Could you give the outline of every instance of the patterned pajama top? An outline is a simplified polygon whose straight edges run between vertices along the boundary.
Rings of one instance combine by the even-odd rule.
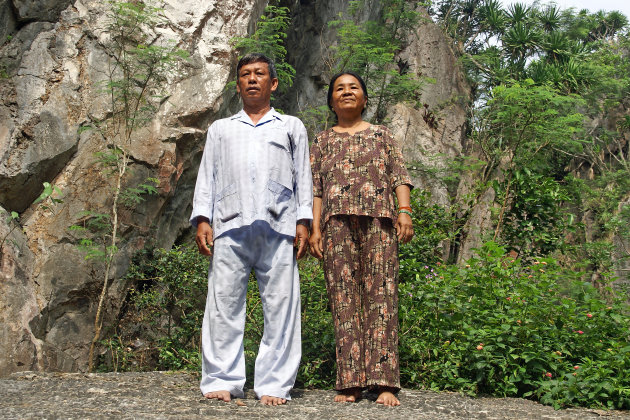
[[[310,159],[313,176],[313,188],[314,196],[322,198],[322,228],[331,216],[339,214],[367,216],[378,218],[389,218],[395,222],[396,214],[393,192],[399,186],[405,184],[413,188],[400,151],[389,129],[381,125],[373,125],[352,135],[348,133],[338,133],[331,129],[319,133],[312,144]]]

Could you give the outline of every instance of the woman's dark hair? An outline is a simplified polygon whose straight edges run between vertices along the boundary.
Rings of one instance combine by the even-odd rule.
[[[336,80],[340,77],[344,75],[350,75],[354,77],[358,80],[363,91],[364,97],[368,100],[368,94],[366,85],[363,79],[356,73],[352,71],[343,71],[332,76],[329,86],[327,97],[327,103],[330,110],[334,112],[333,108],[331,104],[333,92],[334,84]],[[364,113],[367,107],[367,103],[362,111],[362,115]]]
[[[263,54],[259,53],[249,53],[242,57],[239,61],[237,65],[237,78],[240,71],[241,67],[245,65],[250,64],[257,62],[262,62],[267,63],[269,71],[270,78],[277,78],[277,72],[273,61],[268,57]]]

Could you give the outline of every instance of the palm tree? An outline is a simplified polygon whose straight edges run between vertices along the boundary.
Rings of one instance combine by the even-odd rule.
[[[508,15],[512,22],[513,23],[524,23],[530,19],[531,15],[531,8],[522,3],[513,3],[508,8]]]
[[[561,16],[559,8],[555,5],[551,5],[546,7],[539,15],[540,22],[544,31],[550,33],[559,29],[561,21]]]

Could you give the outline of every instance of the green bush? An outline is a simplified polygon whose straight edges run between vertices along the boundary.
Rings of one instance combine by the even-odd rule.
[[[527,265],[508,256],[503,248],[488,242],[464,267],[446,265],[424,266],[414,276],[402,279],[400,290],[400,341],[401,373],[404,386],[462,391],[471,394],[536,398],[555,407],[578,405],[591,407],[630,408],[630,366],[629,323],[626,314],[627,306],[618,299],[607,303],[591,284],[572,280],[572,296],[562,296],[557,285],[568,276],[553,259],[543,259]]]
[[[200,366],[200,331],[207,290],[207,280],[208,260],[193,249],[181,246],[169,250],[148,248],[138,253],[133,259],[125,279],[132,284],[129,292],[124,314],[117,327],[116,340],[106,340],[111,359],[103,361],[115,370],[198,370]]]

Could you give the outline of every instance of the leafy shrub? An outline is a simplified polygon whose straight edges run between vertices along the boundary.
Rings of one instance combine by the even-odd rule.
[[[404,386],[463,391],[470,394],[539,398],[541,402],[557,407],[576,405],[612,408],[630,408],[630,369],[629,323],[626,314],[627,306],[618,299],[607,303],[590,283],[572,280],[572,296],[561,296],[557,284],[567,275],[553,259],[543,259],[527,265],[508,256],[503,248],[488,242],[464,267],[442,265],[424,266],[412,277],[404,278],[400,288],[400,341],[401,373]]]
[[[122,319],[118,323],[116,335],[105,342],[109,350],[109,359],[102,361],[104,369],[111,368],[118,370],[198,370],[200,365],[200,331],[207,290],[207,280],[208,260],[195,250],[182,246],[169,250],[148,248],[141,251],[133,259],[125,279],[132,284],[129,292]]]

